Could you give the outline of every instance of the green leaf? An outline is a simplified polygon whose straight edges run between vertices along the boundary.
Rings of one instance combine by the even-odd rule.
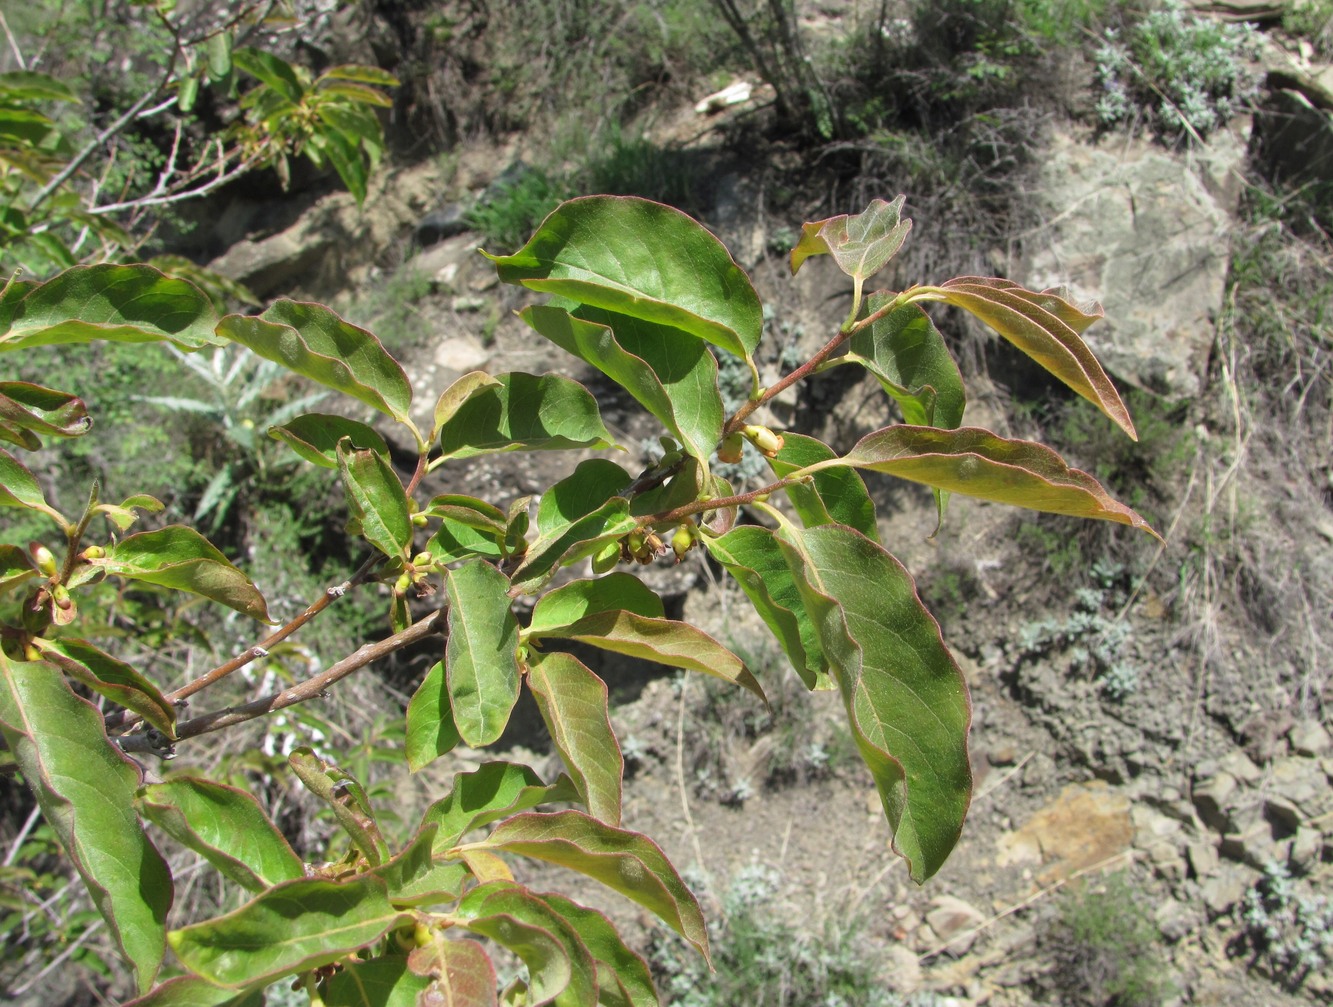
[[[306,788],[329,805],[336,819],[360,853],[372,867],[378,866],[389,858],[389,852],[376,821],[367,795],[358,780],[346,771],[316,755],[311,748],[303,746],[292,751],[288,758],[291,768]]]
[[[522,562],[512,573],[513,587],[524,592],[531,592],[544,584],[557,569],[597,553],[608,543],[616,541],[637,528],[637,521],[630,515],[630,502],[622,497],[614,497],[596,510],[567,526],[550,533],[543,533],[528,548]]]
[[[455,747],[461,739],[451,711],[444,662],[440,661],[432,666],[411,698],[406,711],[406,729],[405,752],[410,770],[416,772]]]
[[[274,54],[262,50],[246,47],[232,51],[232,61],[236,67],[256,78],[293,104],[300,104],[305,88],[292,65]]]
[[[563,866],[592,877],[653,912],[709,959],[706,925],[693,895],[657,845],[644,835],[610,826],[580,812],[571,810],[552,813],[523,813],[501,823],[485,841],[472,846],[510,852]]]
[[[490,937],[519,956],[528,968],[530,977],[529,994],[533,1003],[551,1002],[557,1007],[596,1007],[597,985],[595,964],[573,927],[538,896],[511,882],[495,882],[475,888],[459,904],[456,914],[466,928]]]
[[[434,977],[428,1007],[498,1007],[496,974],[490,959],[481,943],[465,938],[446,938],[442,932],[435,930],[432,944],[414,950],[409,958],[409,967],[419,974]]]
[[[193,777],[176,777],[166,782],[145,786],[139,790],[139,807],[145,816],[186,847],[200,854],[222,874],[251,892],[259,893],[278,883],[304,877],[304,863],[251,794],[227,785]]]
[[[819,642],[818,633],[809,615],[786,558],[772,530],[754,525],[740,525],[720,537],[704,536],[703,541],[710,555],[725,567],[741,587],[775,637],[807,688],[813,691],[834,688]]]
[[[920,601],[909,573],[884,548],[850,529],[835,524],[802,531],[788,527],[780,538],[847,708],[852,733],[876,783],[894,838],[894,849],[908,861],[910,876],[920,884],[937,872],[957,841],[971,796],[971,774],[967,752],[970,705],[963,676],[942,641],[938,625]]]
[[[341,64],[329,68],[321,74],[321,80],[343,80],[367,84],[376,87],[396,87],[401,82],[392,74],[378,67],[356,64]]]
[[[496,375],[496,384],[477,387],[441,428],[440,439],[443,458],[464,458],[482,454],[518,450],[555,450],[577,448],[604,448],[614,446],[614,441],[602,422],[595,399],[584,387],[573,380],[552,374],[541,376],[513,372]]]
[[[323,305],[280,300],[258,317],[227,315],[218,324],[217,334],[248,347],[262,357],[277,362],[289,370],[348,395],[410,426],[411,386],[402,368],[373,334],[347,322]]]
[[[539,535],[546,537],[562,532],[581,518],[596,511],[630,484],[633,478],[620,466],[606,459],[589,459],[579,463],[572,474],[558,481],[541,495],[536,518]]]
[[[785,488],[789,498],[806,528],[831,523],[845,524],[878,542],[879,536],[875,507],[860,476],[850,469],[831,468],[815,472],[809,484],[798,483]],[[788,432],[783,435],[783,447],[770,463],[776,475],[781,479],[799,469],[837,457],[830,447],[815,438]]]
[[[796,273],[805,259],[813,255],[830,254],[842,271],[856,280],[859,291],[861,282],[880,271],[899,250],[912,226],[911,219],[899,219],[906,197],[900,194],[892,203],[875,198],[861,214],[840,215],[820,221],[803,223],[801,240],[790,255],[792,274]]]
[[[455,901],[461,894],[472,875],[465,863],[434,855],[438,825],[431,823],[421,828],[403,851],[369,873],[384,880],[391,902],[399,907],[431,905]]]
[[[0,595],[33,578],[41,575],[26,550],[14,545],[0,544]]]
[[[280,426],[273,426],[268,429],[269,436],[287,444],[302,458],[324,468],[338,468],[337,443],[347,437],[354,448],[372,451],[387,458],[389,450],[382,436],[368,425],[342,416],[314,413],[299,416]]]
[[[527,682],[551,736],[586,806],[595,818],[612,825],[620,825],[624,760],[609,717],[609,693],[603,680],[571,655],[556,652],[535,657],[528,665]]]
[[[83,400],[71,394],[25,382],[0,382],[0,436],[19,442],[7,434],[6,430],[17,430],[63,437],[76,437],[87,433],[92,424]]]
[[[186,281],[169,277],[149,266],[96,265],[71,267],[45,283],[25,288],[15,284],[17,297],[12,303],[7,296],[0,324],[7,322],[8,331],[0,332],[0,352],[31,346],[86,342],[98,339],[126,342],[168,341],[187,350],[220,343],[213,331],[218,319],[208,296]]]
[[[199,978],[182,976],[171,979],[155,988],[145,996],[127,1002],[122,1007],[265,1007],[265,997],[262,989],[238,993],[234,990],[220,987]]]
[[[1118,393],[1103,368],[1081,337],[1083,331],[1103,315],[1098,304],[1089,313],[1081,311],[1053,291],[1035,293],[1003,278],[958,277],[936,287],[922,288],[920,300],[939,300],[960,307],[977,317],[1082,397],[1088,399],[1132,439],[1137,440],[1134,425]]]
[[[445,661],[450,707],[461,738],[475,748],[495,742],[503,731],[519,692],[519,667],[516,654],[520,632],[508,598],[509,581],[496,568],[475,559],[448,573],[446,580],[448,603]]]
[[[375,958],[365,961],[343,963],[342,967],[326,979],[320,989],[323,1007],[416,1007],[423,1002],[434,1007],[465,1007],[460,1003],[452,1005],[448,999],[441,1002],[421,998],[429,996],[432,984],[429,978],[413,974],[408,968],[406,958],[395,956]]]
[[[550,630],[569,626],[590,615],[604,612],[624,610],[647,618],[664,619],[664,608],[660,597],[635,576],[624,572],[613,572],[599,578],[573,581],[546,594],[535,604],[525,636],[539,638]]]
[[[721,437],[725,411],[718,386],[718,364],[707,345],[681,329],[585,307],[575,317],[562,307],[541,305],[525,308],[519,315],[534,329],[570,353],[592,365],[623,387],[680,441],[686,453],[701,459],[711,454]]]
[[[232,913],[170,932],[167,940],[184,966],[212,983],[235,988],[275,980],[291,973],[327,965],[374,942],[408,918],[389,903],[383,880],[364,876],[343,883],[311,878],[286,882],[273,887]]]
[[[540,896],[548,907],[570,923],[596,963],[600,990],[599,1003],[614,1007],[659,1007],[659,1002],[647,963],[626,945],[609,919],[598,911],[582,906],[563,896],[553,893],[545,893]]]
[[[864,366],[898,404],[907,424],[954,428],[961,424],[966,400],[961,374],[940,333],[926,313],[916,305],[908,304],[896,309],[851,337],[848,356]],[[884,307],[892,298],[890,294],[876,293],[867,298],[868,310],[872,313]]]
[[[676,209],[636,197],[592,196],[564,202],[546,218],[526,246],[510,256],[491,256],[502,280],[649,322],[682,330],[749,361],[762,335],[763,319],[759,298],[749,280],[718,239],[698,223]]]
[[[1128,525],[1158,536],[1134,510],[1112,499],[1091,475],[1069,467],[1055,451],[1035,442],[1002,438],[982,428],[961,428],[954,430],[896,425],[865,435],[841,461],[859,468],[866,468],[953,492],[1040,511],[1106,520]]]
[[[0,732],[47,820],[82,878],[93,901],[131,967],[140,994],[148,990],[163,960],[166,915],[172,901],[172,880],[166,864],[145,835],[134,812],[134,793],[139,783],[139,771],[108,741],[100,713],[70,691],[58,669],[46,663],[11,662],[0,648]]]
[[[109,574],[201,595],[219,602],[261,621],[271,622],[264,599],[252,582],[196,531],[185,526],[173,525],[159,530],[131,535],[107,547],[105,558],[89,561]]]
[[[477,389],[489,386],[499,386],[498,380],[483,371],[473,371],[464,374],[454,381],[438,398],[433,412],[432,441],[439,436],[440,432],[458,410],[474,393]]]
[[[0,101],[9,102],[25,102],[58,101],[76,103],[80,100],[69,87],[59,79],[43,73],[19,70],[0,73]]]
[[[30,470],[4,449],[0,449],[0,507],[19,507],[46,510],[48,505],[40,486]]]
[[[232,72],[232,58],[233,38],[230,31],[220,31],[210,36],[205,42],[207,76],[212,84],[224,83]]]
[[[504,534],[497,536],[478,530],[472,523],[454,521],[446,516],[426,546],[437,562],[448,563],[460,560],[483,557],[500,560],[505,554],[503,546]]]
[[[390,557],[407,557],[412,543],[413,529],[407,496],[403,486],[385,456],[374,450],[352,449],[350,439],[337,444],[337,459],[351,514],[361,535],[373,546]]]
[[[545,785],[533,770],[526,766],[505,762],[487,762],[474,771],[454,775],[452,790],[425,811],[420,829],[424,830],[434,824],[440,827],[433,847],[436,853],[451,849],[469,831],[510,815],[548,802],[579,799],[577,792],[565,777],[551,785]]]
[[[682,669],[702,672],[746,688],[767,703],[763,690],[742,660],[711,637],[689,624],[662,618],[648,618],[626,610],[594,612],[566,626],[542,628],[541,636],[577,640],[598,648]]]
[[[89,688],[142,717],[169,738],[175,737],[176,708],[160,691],[157,686],[132,667],[112,657],[86,641],[73,638],[50,640],[38,638],[32,641],[46,659]]]
[[[365,202],[370,167],[363,160],[357,140],[330,126],[317,129],[310,137],[304,152],[321,168],[321,159],[315,156],[316,151],[328,159],[359,206]]]

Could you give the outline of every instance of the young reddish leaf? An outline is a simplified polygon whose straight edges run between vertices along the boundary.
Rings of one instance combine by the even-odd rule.
[[[610,920],[600,912],[580,905],[561,895],[553,893],[541,893],[539,897],[553,910],[570,923],[596,963],[599,988],[599,1003],[614,1007],[659,1007],[659,1002],[647,963],[626,945]]]
[[[262,989],[238,993],[234,990],[220,987],[199,978],[190,976],[181,976],[168,980],[144,996],[127,1002],[122,1007],[265,1007],[265,997]]]
[[[70,267],[47,282],[29,286],[14,284],[0,312],[0,324],[7,322],[7,331],[0,332],[0,353],[30,346],[84,342],[100,339],[124,342],[168,341],[186,350],[221,343],[213,331],[218,319],[210,298],[193,285],[144,265],[98,265]]]
[[[850,341],[848,357],[863,365],[899,405],[906,423],[955,429],[962,421],[966,400],[961,374],[940,333],[928,315],[917,305],[908,304],[898,308],[855,334]],[[891,295],[876,292],[867,298],[867,308],[872,314],[891,302]]]
[[[386,458],[390,452],[382,436],[367,424],[341,416],[315,413],[301,415],[282,425],[268,428],[269,436],[287,444],[303,459],[325,468],[338,468],[337,444],[341,439],[348,438],[353,448],[369,450]]]
[[[408,968],[407,959],[400,956],[373,958],[366,961],[347,961],[320,985],[320,1001],[324,1007],[417,1007],[424,1004],[430,1007],[467,1007],[462,1002],[432,1000],[434,986],[430,979],[415,974]]]
[[[458,410],[478,389],[500,384],[495,378],[483,371],[473,371],[464,374],[454,381],[438,398],[433,412],[432,441],[439,436],[440,432]]]
[[[0,595],[35,577],[42,576],[27,551],[15,545],[0,544]]]
[[[170,932],[167,940],[184,966],[196,974],[218,985],[239,988],[277,979],[292,973],[328,965],[374,942],[410,917],[391,906],[383,880],[363,875],[344,883],[309,877],[273,886],[232,913]]]
[[[348,395],[411,427],[408,416],[413,392],[404,371],[373,334],[350,323],[322,305],[280,300],[258,317],[227,315],[217,324],[219,334],[292,371]]]
[[[749,360],[759,343],[763,325],[762,308],[752,284],[722,243],[697,222],[671,207],[634,197],[592,196],[564,202],[551,213],[524,247],[510,256],[491,256],[503,281],[568,298],[579,303],[681,330]]]
[[[251,795],[233,787],[198,778],[176,777],[166,782],[144,786],[137,795],[142,813],[184,846],[200,854],[222,874],[251,892],[259,893],[278,883],[304,877],[304,863]]]
[[[893,475],[940,489],[1035,510],[1119,522],[1161,537],[1132,509],[1114,500],[1091,475],[1069,467],[1055,451],[1035,442],[1002,438],[982,428],[961,428],[954,430],[896,425],[866,435],[841,461],[847,464]]]
[[[1118,393],[1095,356],[1080,337],[1083,330],[1103,316],[1099,305],[1090,313],[1082,312],[1053,292],[1033,293],[1010,281],[998,278],[958,277],[943,284],[909,292],[915,300],[937,300],[953,304],[976,316],[1081,396],[1092,402],[1130,437],[1137,440],[1134,425]]]
[[[5,431],[14,431],[17,436],[41,434],[65,437],[80,436],[87,433],[92,424],[84,401],[72,394],[25,382],[0,382],[0,436],[6,436]],[[32,436],[37,442],[36,447],[40,447],[40,440]],[[20,441],[10,437],[16,444]]]
[[[466,938],[448,938],[440,931],[434,931],[431,943],[414,950],[409,957],[409,967],[418,975],[432,977],[430,1007],[498,1007],[496,975],[491,960],[480,943]]]
[[[641,834],[607,825],[583,813],[571,810],[552,813],[522,813],[503,822],[478,846],[510,852],[563,866],[592,877],[655,913],[708,959],[708,939],[704,918],[693,895],[657,845]]]
[[[571,625],[590,615],[602,612],[624,610],[648,618],[664,619],[664,608],[660,597],[635,576],[622,572],[613,572],[599,578],[573,581],[545,594],[535,605],[525,635],[539,637],[549,630]]]
[[[967,752],[970,705],[963,676],[942,641],[938,625],[919,600],[909,573],[884,548],[850,529],[834,524],[801,531],[789,526],[779,536],[845,703],[855,741],[874,778],[894,836],[894,849],[908,861],[910,876],[920,884],[938,870],[957,841],[971,796],[971,774]]]
[[[542,629],[541,636],[576,640],[603,649],[682,669],[702,672],[745,687],[767,704],[763,690],[742,660],[711,637],[687,623],[659,618],[648,618],[626,610],[595,612],[568,625]]]
[[[851,470],[833,468],[815,472],[808,484],[803,482],[786,487],[787,494],[804,525],[808,527],[831,523],[845,524],[878,541],[879,536],[875,506],[860,476]],[[780,479],[799,469],[837,457],[831,449],[818,439],[786,431],[783,436],[783,446],[769,464]]]
[[[132,667],[106,654],[88,642],[73,638],[50,640],[38,638],[32,642],[44,655],[46,659],[89,688],[139,715],[169,738],[174,738],[176,707],[160,692],[159,688]]]
[[[727,569],[751,601],[757,612],[770,629],[808,689],[812,691],[834,689],[820,645],[817,632],[808,614],[788,563],[772,531],[756,525],[740,525],[720,537],[704,537],[703,541],[710,555]]]
[[[11,662],[0,647],[0,732],[52,829],[83,880],[92,899],[131,966],[140,993],[148,991],[165,955],[165,918],[172,901],[172,879],[166,864],[144,833],[134,812],[134,793],[140,781],[138,769],[108,741],[101,715],[89,704],[72,693],[58,670],[48,663]]]
[[[597,553],[609,543],[615,542],[636,529],[637,523],[630,513],[630,502],[622,497],[614,497],[596,510],[568,525],[542,535],[528,546],[522,562],[513,572],[511,579],[514,587],[523,592],[532,592],[547,582],[557,569]]]
[[[343,438],[337,445],[337,461],[351,514],[362,536],[373,546],[390,557],[406,558],[410,550],[414,531],[407,496],[402,484],[384,455],[374,450],[351,448],[351,439]]]
[[[488,762],[472,772],[457,774],[453,779],[453,789],[425,812],[420,829],[424,831],[434,823],[439,829],[434,845],[436,853],[452,848],[469,831],[510,815],[549,802],[579,799],[577,792],[565,776],[549,787],[528,767],[508,762]]]
[[[557,652],[543,655],[529,663],[527,680],[552,739],[591,814],[598,819],[612,825],[620,825],[624,760],[609,718],[609,693],[603,680],[571,655]]]
[[[445,663],[450,708],[461,738],[474,748],[494,743],[503,731],[519,693],[519,668],[516,654],[519,638],[518,625],[508,595],[509,581],[500,571],[479,560],[470,561],[449,572],[446,578],[448,603]]]
[[[451,711],[444,661],[439,661],[432,666],[411,698],[406,713],[405,754],[411,771],[416,772],[456,746],[461,739]]]
[[[688,455],[706,459],[721,438],[725,412],[718,385],[718,363],[704,343],[680,329],[585,307],[580,308],[577,317],[560,306],[541,305],[525,308],[519,315],[534,329],[570,353],[595,367],[623,387],[679,440]]]
[[[911,219],[899,219],[906,195],[899,195],[892,203],[875,198],[861,214],[835,216],[825,220],[803,223],[801,240],[790,254],[792,274],[796,274],[805,259],[813,255],[830,254],[842,271],[860,283],[881,270],[902,246],[912,226]]]
[[[529,992],[532,1003],[554,1002],[559,1007],[597,1007],[596,969],[592,958],[572,926],[539,897],[513,882],[493,882],[474,889],[459,904],[455,915],[467,929],[489,936],[518,955],[529,969]]]
[[[329,805],[337,821],[348,835],[359,852],[373,866],[378,866],[389,858],[389,852],[374,816],[367,794],[357,779],[339,767],[319,757],[308,747],[300,747],[291,752],[288,761],[294,772],[306,788]]]
[[[129,536],[107,548],[105,557],[89,561],[92,565],[109,574],[196,594],[219,602],[261,621],[271,622],[265,601],[254,584],[199,533],[185,526],[174,525],[158,530]]]
[[[469,868],[459,861],[436,856],[434,850],[438,827],[435,823],[429,823],[419,830],[405,849],[388,861],[368,873],[382,879],[386,885],[390,901],[398,907],[431,905],[456,901],[471,878]]]
[[[565,450],[573,448],[604,448],[614,446],[614,441],[602,422],[596,401],[584,387],[573,380],[554,374],[541,376],[512,372],[495,376],[496,384],[479,385],[439,430],[443,458],[465,458],[483,454],[520,450]]]
[[[32,472],[7,451],[0,449],[0,507],[16,507],[45,510],[48,506],[41,488]]]

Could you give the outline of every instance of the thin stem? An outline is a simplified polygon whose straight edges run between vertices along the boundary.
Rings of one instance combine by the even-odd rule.
[[[729,497],[715,498],[697,501],[660,513],[646,516],[638,519],[638,527],[643,528],[655,525],[665,525],[678,524],[686,518],[704,512],[754,504],[761,501],[772,493],[801,481],[801,475],[786,477],[754,491]]]
[[[442,625],[440,612],[433,612],[407,628],[381,641],[365,645],[319,674],[299,684],[242,705],[231,707],[182,722],[177,725],[177,740],[184,740],[227,728],[297,704],[322,695],[330,686],[369,664],[439,632]],[[152,747],[147,735],[137,734],[116,739],[125,751],[151,751]]]
[[[839,331],[828,343],[806,362],[766,389],[756,398],[751,399],[742,405],[726,424],[723,433],[724,438],[741,429],[747,419],[755,410],[778,395],[787,388],[806,377],[844,343],[851,333]]]

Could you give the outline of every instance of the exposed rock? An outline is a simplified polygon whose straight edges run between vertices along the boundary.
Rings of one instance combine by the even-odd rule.
[[[888,961],[885,971],[888,985],[893,992],[910,995],[920,989],[922,980],[922,969],[917,955],[902,944],[894,944],[889,947],[886,957]]]
[[[1231,827],[1225,810],[1230,807],[1239,785],[1237,779],[1229,773],[1220,771],[1194,785],[1192,793],[1193,802],[1200,819],[1210,828],[1219,832],[1229,831]]]
[[[1202,387],[1203,371],[1214,334],[1214,316],[1221,306],[1228,263],[1228,234],[1239,193],[1236,173],[1244,158],[1244,140],[1231,133],[1218,133],[1205,151],[1171,155],[1145,141],[1117,139],[1095,149],[1061,133],[1052,139],[1039,188],[1046,207],[1046,224],[1026,238],[1026,260],[1015,279],[1035,287],[1067,285],[1076,298],[1101,301],[1107,316],[1087,333],[1088,344],[1113,373],[1133,384],[1174,396],[1193,396]]]
[[[1298,830],[1292,842],[1289,858],[1289,866],[1294,874],[1305,875],[1312,873],[1321,862],[1325,844],[1324,836],[1314,828],[1306,827]]]
[[[1243,898],[1245,893],[1252,885],[1259,874],[1238,864],[1222,863],[1216,874],[1200,883],[1200,896],[1212,917],[1220,916],[1228,911]]]
[[[1260,24],[1271,24],[1279,22],[1291,6],[1290,0],[1192,0],[1190,7],[1202,14],[1208,14],[1227,21]]]
[[[1293,750],[1298,755],[1316,757],[1328,751],[1333,742],[1328,732],[1318,720],[1308,719],[1297,722],[1289,733],[1288,737]]]
[[[1154,919],[1160,933],[1169,941],[1173,943],[1180,940],[1200,926],[1203,920],[1202,915],[1196,908],[1171,898],[1166,898],[1159,904],[1154,914]]]
[[[1004,834],[997,841],[997,862],[1000,866],[1041,861],[1048,866],[1036,877],[1040,884],[1048,884],[1105,861],[1128,849],[1132,845],[1134,830],[1129,811],[1129,798],[1098,781],[1083,785],[1069,785],[1056,800],[1039,811],[1018,830]]]
[[[1172,881],[1183,879],[1186,872],[1186,861],[1183,853],[1184,837],[1182,823],[1140,803],[1131,809],[1131,817],[1135,830],[1134,844],[1139,849],[1143,850],[1158,875]]]
[[[414,231],[414,237],[419,247],[426,248],[445,239],[459,235],[469,230],[465,209],[461,203],[451,203],[430,212],[419,220]]]
[[[1186,849],[1186,854],[1191,868],[1196,878],[1202,880],[1214,875],[1221,861],[1216,844],[1208,839],[1199,839],[1189,844]]]
[[[986,916],[973,906],[958,898],[942,894],[932,900],[926,914],[926,921],[941,945],[946,945],[947,952],[956,956],[962,956],[970,950],[978,935],[974,933],[968,933],[984,923]]]

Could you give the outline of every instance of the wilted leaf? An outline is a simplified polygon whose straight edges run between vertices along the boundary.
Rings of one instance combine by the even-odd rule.
[[[963,676],[943,643],[937,623],[925,609],[906,570],[878,544],[843,526],[827,525],[803,531],[788,527],[780,538],[847,709],[855,741],[874,778],[894,836],[894,849],[907,859],[912,878],[920,884],[938,870],[957,841],[971,796],[971,774],[967,752],[970,705]]]
[[[530,660],[527,681],[555,745],[592,816],[611,825],[620,825],[622,783],[624,760],[609,718],[609,693],[603,680],[570,654],[555,652]]]
[[[505,727],[519,691],[519,669],[516,653],[520,631],[508,595],[509,581],[496,568],[475,559],[448,573],[446,580],[448,603],[445,661],[450,707],[461,738],[473,747],[482,747],[497,740]]]
[[[573,380],[552,374],[541,376],[513,372],[496,375],[496,384],[478,386],[441,428],[440,441],[443,457],[464,458],[482,454],[519,450],[558,450],[576,448],[602,448],[614,446],[614,441],[602,422],[595,399],[584,387]]]
[[[15,298],[6,297],[0,316],[0,326],[7,322],[8,331],[0,332],[0,352],[31,346],[84,342],[100,339],[125,342],[169,341],[187,350],[221,342],[213,332],[218,318],[208,297],[188,282],[170,277],[151,267],[142,265],[73,266],[44,283],[31,286],[14,285]]]
[[[592,877],[653,912],[708,958],[708,940],[704,920],[692,893],[656,844],[641,834],[609,826],[580,812],[571,810],[552,813],[524,813],[502,822],[483,843],[475,845],[515,853],[563,866]]]
[[[747,276],[714,235],[680,211],[637,197],[593,196],[566,201],[550,214],[524,247],[510,256],[493,256],[501,279],[594,307],[682,330],[748,360],[758,345],[763,325],[761,304]]]
[[[378,866],[390,857],[388,848],[381,834],[365,790],[354,776],[332,763],[316,755],[311,748],[303,746],[292,751],[288,758],[291,768],[306,788],[329,805],[338,823],[348,835],[357,849],[371,866]]]
[[[227,315],[218,324],[219,335],[248,347],[260,356],[279,363],[289,370],[348,395],[410,426],[408,415],[413,394],[404,370],[373,334],[350,323],[322,305],[280,300],[258,317]]]
[[[333,963],[349,953],[369,945],[408,918],[389,903],[383,880],[365,876],[342,883],[313,878],[301,879],[274,886],[232,913],[170,932],[167,939],[183,965],[211,982],[236,988]]]
[[[1056,452],[1036,442],[1006,439],[978,427],[953,430],[897,425],[867,434],[842,460],[846,464],[878,471],[953,492],[1036,510],[1120,522],[1157,536],[1144,519],[1128,507],[1112,499],[1091,475],[1069,467]]]
[[[166,782],[145,786],[139,792],[139,805],[144,815],[185,846],[200,854],[222,874],[251,892],[257,893],[281,882],[304,877],[304,863],[252,796],[236,788],[199,778],[176,777]]]
[[[172,901],[172,880],[166,864],[145,835],[133,810],[134,793],[139,783],[139,771],[108,741],[101,716],[91,705],[73,695],[59,671],[48,663],[11,662],[0,648],[0,732],[49,823],[82,878],[93,901],[130,964],[140,993],[148,991],[164,957],[165,918]]]
[[[520,314],[534,329],[570,353],[592,365],[623,387],[679,440],[687,454],[705,459],[720,441],[725,412],[718,386],[718,364],[711,351],[698,339],[680,329],[585,307],[579,309],[576,317],[560,306],[542,305],[525,308]]]
[[[263,598],[254,584],[213,546],[194,530],[183,526],[169,526],[162,529],[129,536],[107,548],[105,558],[90,561],[92,565],[114,575],[197,594],[220,602],[261,621],[271,621]]]

